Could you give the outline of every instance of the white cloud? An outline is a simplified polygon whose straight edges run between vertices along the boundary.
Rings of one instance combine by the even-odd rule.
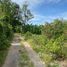
[[[62,0],[17,0],[19,1],[15,0],[11,0],[14,2],[18,3],[20,5],[24,3],[26,1],[31,5],[33,6],[34,4],[34,6],[39,5],[43,3],[45,4],[54,3],[58,3]]]
[[[19,1],[15,0],[12,0],[12,1],[17,3],[20,4],[26,1],[30,4],[39,4],[43,2],[45,0],[17,0]]]
[[[35,17],[31,20],[34,24],[38,24],[36,23],[41,24],[42,24],[46,21],[50,22],[54,20],[55,19],[59,18],[60,20],[60,18],[67,19],[67,12],[62,13],[58,15],[51,16],[47,15],[49,16],[45,16],[38,14],[33,13],[36,12],[34,11],[36,10],[32,11],[32,13],[34,16]],[[21,5],[25,2],[23,1],[28,1],[29,5],[30,3],[30,8],[33,9],[35,9],[32,7],[35,7],[43,3],[46,4],[52,3],[50,4],[54,3],[52,4],[59,3],[63,0],[13,0],[12,1],[17,3]],[[64,0],[65,1],[67,0]]]
[[[43,0],[26,0],[30,3],[35,4],[39,4],[45,1]]]
[[[62,0],[48,0],[48,3],[58,3]]]
[[[56,16],[48,16],[38,15],[34,14],[34,18],[29,22],[32,22],[34,24],[44,24],[46,22],[50,22],[54,20],[55,19],[63,19],[61,18],[66,19],[67,19],[67,12],[63,12],[65,13],[62,13]]]
[[[39,5],[43,3],[45,4],[54,3],[58,3],[62,1],[63,0],[26,0],[27,1],[31,4],[35,5]],[[26,1],[24,0],[22,0],[24,1]],[[65,1],[67,0],[64,0]]]

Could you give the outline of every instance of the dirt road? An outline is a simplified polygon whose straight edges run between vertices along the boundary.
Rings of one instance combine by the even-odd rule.
[[[19,39],[20,41],[19,36],[15,36],[12,43],[11,42],[11,46],[9,50],[8,54],[6,58],[6,60],[3,66],[4,67],[18,67],[18,63],[19,55],[20,46]]]

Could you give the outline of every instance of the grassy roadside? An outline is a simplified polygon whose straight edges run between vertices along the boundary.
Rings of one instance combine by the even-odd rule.
[[[3,64],[6,58],[8,51],[9,50],[4,50],[0,51],[0,67],[2,67]]]
[[[31,46],[38,54],[44,63],[44,61],[47,67],[67,67],[67,64],[66,63],[67,63],[67,52],[66,51],[67,51],[67,47],[64,45],[67,44],[67,43],[66,44],[63,36],[61,36],[54,40],[54,39],[50,39],[49,41],[44,35],[34,35],[32,33],[28,32],[24,36],[25,41],[27,41],[28,43],[30,43]],[[63,45],[62,47],[61,45]],[[62,43],[62,42],[64,42]],[[65,43],[65,44],[64,43]]]
[[[53,60],[52,57],[53,56],[49,56],[51,55],[45,53],[43,47],[39,45],[36,45],[33,41],[32,39],[28,39],[27,42],[30,43],[31,47],[37,52],[40,57],[42,61],[46,63],[46,67],[60,67],[60,66],[57,61]]]
[[[50,55],[49,53],[47,53],[47,51],[46,52],[44,51],[44,47],[37,44],[36,44],[33,42],[33,39],[28,39],[27,42],[30,43],[31,46],[39,55],[42,60],[43,61],[45,62],[47,67],[67,67],[67,60],[65,59],[64,60],[58,60],[57,59],[55,60],[55,59],[53,59],[52,55]],[[64,48],[64,52],[67,54],[66,52],[67,51],[67,47]],[[66,49],[65,49],[66,48]]]
[[[34,67],[34,66],[29,57],[28,54],[25,49],[22,43],[21,48],[20,52],[19,50],[20,54],[19,63],[19,67]]]

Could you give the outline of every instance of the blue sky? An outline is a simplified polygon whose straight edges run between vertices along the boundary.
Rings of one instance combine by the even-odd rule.
[[[55,19],[60,18],[58,19],[64,18],[62,19],[67,19],[67,0],[13,0],[11,1],[18,3],[21,7],[22,5],[24,2],[24,1],[28,1],[29,5],[29,8],[34,16],[35,17],[31,20],[29,21],[32,22],[34,24],[44,24],[46,22],[50,22],[54,20]]]

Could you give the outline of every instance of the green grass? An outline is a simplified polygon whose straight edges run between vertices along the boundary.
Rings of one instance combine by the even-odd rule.
[[[47,67],[59,67],[60,64],[57,63],[54,63],[55,61],[58,62],[58,61],[62,61],[67,59],[67,52],[66,52],[67,51],[67,43],[65,43],[64,38],[63,36],[61,36],[56,39],[54,39],[52,38],[52,39],[48,40],[48,38],[46,36],[43,36],[43,35],[32,35],[32,37],[27,39],[27,42],[29,42],[32,47],[38,53],[43,62],[45,62],[46,65],[47,65]],[[61,45],[63,45],[62,48]],[[66,41],[67,42],[67,41]],[[62,42],[63,42],[63,43]],[[64,43],[65,43],[65,44]],[[60,49],[61,48],[61,49]],[[52,65],[51,65],[52,64]]]
[[[34,67],[33,63],[31,61],[28,56],[28,54],[25,49],[23,45],[22,47],[21,45],[22,49],[20,52],[20,56],[19,63],[19,67]]]
[[[54,61],[52,55],[46,52],[45,51],[43,45],[39,45],[34,43],[32,39],[28,39],[30,40],[27,40],[35,51],[37,52],[42,60],[43,61],[46,63],[46,67],[59,67],[59,64],[57,63],[55,63],[55,59]]]
[[[4,50],[0,51],[0,67],[2,67],[3,64],[7,55],[8,51],[9,50]]]

